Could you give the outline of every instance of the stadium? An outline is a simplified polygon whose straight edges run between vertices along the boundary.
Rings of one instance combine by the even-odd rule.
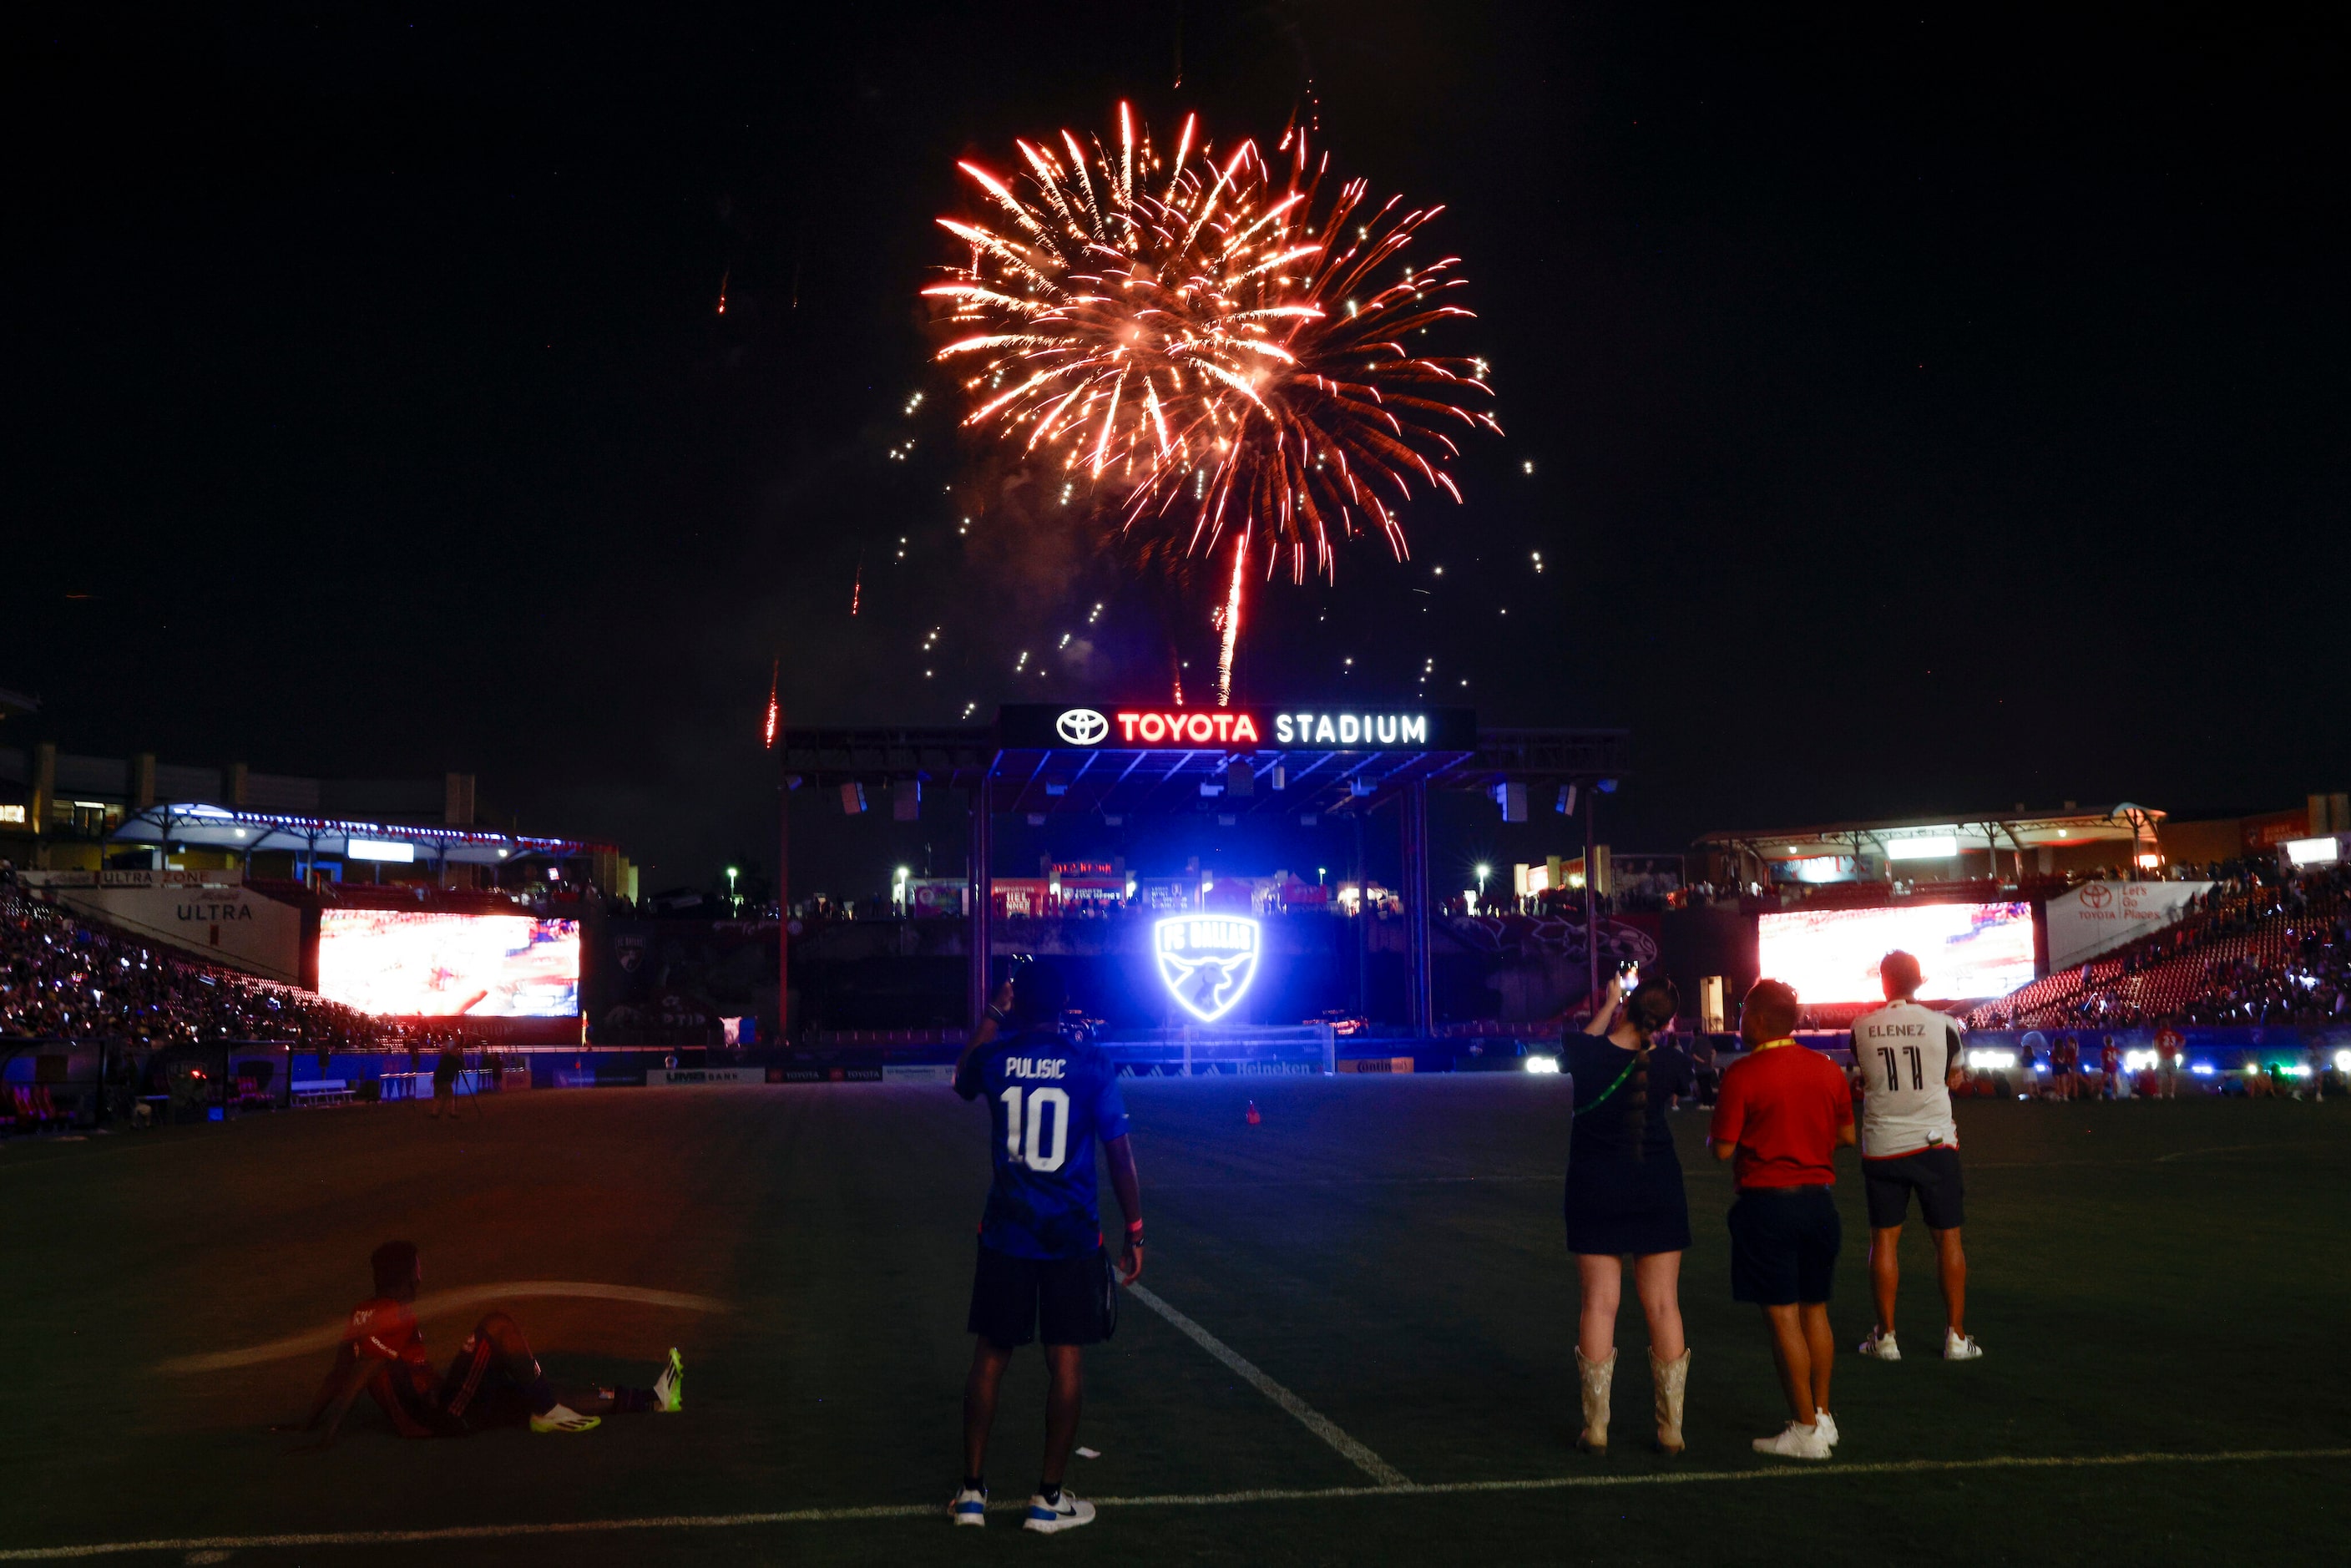
[[[1889,1486],[1985,1551],[2040,1555],[2052,1519],[2086,1520],[2121,1549],[2212,1531],[2218,1497],[2285,1514],[2343,1456],[2327,1393],[2283,1402],[2219,1364],[2170,1354],[2238,1299],[2335,1286],[2254,1239],[2273,1224],[2325,1244],[2334,1212],[2272,1202],[2340,1180],[2351,976],[2342,797],[2314,794],[2301,810],[2188,823],[2139,805],[1710,834],[1680,852],[1610,852],[1595,819],[1639,780],[1627,733],[1488,730],[1464,709],[1401,716],[1428,744],[1382,746],[1376,716],[1308,745],[1126,745],[1101,706],[1007,708],[991,727],[784,731],[775,750],[782,842],[877,807],[959,821],[978,852],[944,886],[880,868],[864,897],[704,910],[641,905],[611,846],[379,814],[364,821],[149,795],[148,778],[214,782],[139,758],[120,767],[66,753],[0,754],[30,786],[5,890],[7,1145],[19,1332],[57,1347],[31,1371],[12,1470],[57,1483],[14,1499],[8,1558],[398,1543],[487,1560],[538,1531],[593,1560],[673,1527],[716,1556],[929,1557],[931,1463],[905,1424],[952,1389],[953,1287],[872,1250],[951,1250],[968,1200],[951,1066],[994,984],[1023,956],[1054,955],[1134,1105],[1165,1264],[1134,1291],[1079,1472],[1108,1517],[1147,1515],[1155,1548],[1209,1551],[1243,1511],[1263,1557],[1447,1548],[1458,1508],[1478,1507],[1502,1557],[1605,1546],[1620,1529],[1698,1549],[1766,1500],[1743,1483],[1774,1479],[1706,1427],[1752,1425],[1771,1401],[1763,1366],[1734,1366],[1717,1247],[1691,1254],[1691,1337],[1718,1364],[1688,1457],[1570,1467],[1572,1301],[1547,1256],[1570,1084],[1555,1070],[1604,966],[1669,972],[1698,1005],[1681,1027],[1712,1070],[1676,1134],[1695,1141],[1719,1071],[1739,1057],[1737,998],[1759,973],[1792,977],[1808,1004],[1799,1039],[1841,1063],[1886,948],[1921,953],[1934,1005],[1970,1023],[1959,1116],[1976,1179],[1977,1317],[2001,1354],[1973,1384],[1911,1388],[1848,1370],[1844,1427],[1887,1429],[1816,1479],[1765,1488],[1769,1507],[1835,1508]],[[281,1484],[266,1426],[298,1404],[351,1259],[387,1226],[420,1233],[451,1287],[419,1301],[427,1320],[509,1299],[572,1368],[601,1376],[672,1339],[726,1380],[678,1445],[638,1436],[560,1479],[536,1462],[430,1516]],[[1331,834],[1341,875],[1186,871],[1100,856],[998,875],[986,848],[998,823],[1064,825],[1105,844],[1161,817],[1225,831],[1253,812]],[[1430,797],[1510,820],[1550,816],[1562,853],[1460,892],[1430,884]],[[167,1478],[110,1507],[102,1542],[83,1523],[93,1464],[172,1475],[194,1441],[224,1475],[196,1490]],[[1154,958],[1205,925],[1239,955],[1238,987],[1204,994]],[[2182,1246],[2220,1249],[2229,1269],[2170,1281],[2152,1315],[2137,1285]],[[360,1425],[342,1449],[423,1483],[432,1463]],[[141,1412],[101,1455],[77,1436],[92,1398]],[[463,1051],[451,1125],[426,1113],[435,1058]],[[2168,1034],[2188,1067],[2180,1099],[2158,1097],[2155,1045]],[[2090,1355],[2097,1391],[2053,1405],[2046,1382]],[[2262,1318],[2239,1329],[2262,1355],[2289,1355],[2292,1324]],[[859,1337],[878,1314],[905,1325],[914,1352]],[[1364,872],[1384,836],[1405,875]],[[1698,1207],[1722,1180],[1690,1159]],[[1854,1560],[1897,1542],[1863,1530]]]

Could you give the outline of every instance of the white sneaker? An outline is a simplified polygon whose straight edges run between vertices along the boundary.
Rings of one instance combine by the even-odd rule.
[[[1895,1333],[1890,1331],[1880,1331],[1875,1328],[1858,1347],[1861,1355],[1886,1362],[1897,1362],[1902,1358]]]
[[[601,1417],[584,1416],[558,1402],[547,1413],[531,1415],[529,1427],[534,1433],[582,1433],[596,1428],[601,1423]]]
[[[986,1522],[987,1495],[985,1490],[965,1488],[960,1490],[950,1501],[949,1511],[952,1523],[956,1526],[984,1527]]]
[[[1831,1457],[1830,1446],[1819,1426],[1802,1426],[1792,1419],[1782,1432],[1772,1437],[1754,1439],[1752,1445],[1755,1451],[1771,1456],[1824,1461]]]
[[[682,1411],[684,1372],[682,1357],[676,1347],[671,1347],[665,1366],[653,1384],[654,1411],[661,1413],[678,1413]]]
[[[1840,1441],[1840,1434],[1834,1416],[1826,1409],[1818,1409],[1816,1413],[1816,1427],[1825,1443],[1832,1448]]]
[[[1960,1334],[1948,1329],[1942,1355],[1948,1361],[1964,1361],[1980,1358],[1984,1353],[1972,1336]]]
[[[1040,1494],[1032,1494],[1024,1523],[1024,1530],[1050,1533],[1092,1523],[1096,1512],[1094,1505],[1077,1499],[1068,1488],[1063,1487],[1058,1504],[1048,1503]]]

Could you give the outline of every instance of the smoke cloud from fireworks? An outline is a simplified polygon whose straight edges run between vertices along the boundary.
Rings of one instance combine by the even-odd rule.
[[[1472,314],[1447,298],[1463,282],[1450,256],[1414,267],[1403,253],[1439,209],[1373,203],[1363,180],[1344,181],[1324,200],[1329,156],[1311,154],[1301,129],[1286,132],[1270,163],[1251,141],[1217,153],[1188,118],[1166,159],[1122,103],[1115,146],[1062,132],[1058,145],[1016,142],[1022,172],[1008,179],[970,162],[959,165],[980,193],[983,217],[939,219],[964,254],[944,280],[927,288],[950,334],[936,357],[961,375],[970,428],[1003,440],[1089,488],[1121,530],[1166,529],[1191,553],[1228,557],[1225,591],[1210,619],[1219,636],[1218,703],[1228,703],[1251,562],[1301,583],[1310,570],[1334,580],[1338,545],[1374,529],[1399,560],[1410,555],[1400,513],[1414,498],[1440,489],[1461,500],[1448,466],[1460,454],[1454,436],[1495,423],[1483,361],[1421,355],[1407,345],[1434,327]]]

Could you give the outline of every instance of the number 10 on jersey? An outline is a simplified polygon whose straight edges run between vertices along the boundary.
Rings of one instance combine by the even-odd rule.
[[[1017,1085],[1006,1088],[999,1097],[1006,1107],[1006,1152],[1008,1161],[1042,1174],[1059,1170],[1064,1164],[1067,1153],[1069,1099],[1065,1089],[1047,1087],[1026,1091]],[[1050,1147],[1045,1147],[1046,1124],[1050,1121]],[[1024,1092],[1026,1102],[1025,1133],[1024,1136]]]

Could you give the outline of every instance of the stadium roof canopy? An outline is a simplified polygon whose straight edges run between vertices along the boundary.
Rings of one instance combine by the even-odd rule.
[[[1702,846],[1744,852],[1766,860],[1871,855],[1884,859],[1935,859],[1991,849],[2017,851],[2097,842],[2134,843],[2151,837],[2166,812],[2128,802],[2053,811],[2020,811],[1841,822],[1782,830],[1716,831],[1696,841]]]
[[[499,864],[528,859],[559,860],[593,853],[605,846],[583,841],[528,836],[478,828],[437,827],[323,819],[237,810],[207,804],[183,802],[153,805],[128,815],[110,838],[120,843],[203,847],[243,853],[271,852],[349,859],[437,863]]]

